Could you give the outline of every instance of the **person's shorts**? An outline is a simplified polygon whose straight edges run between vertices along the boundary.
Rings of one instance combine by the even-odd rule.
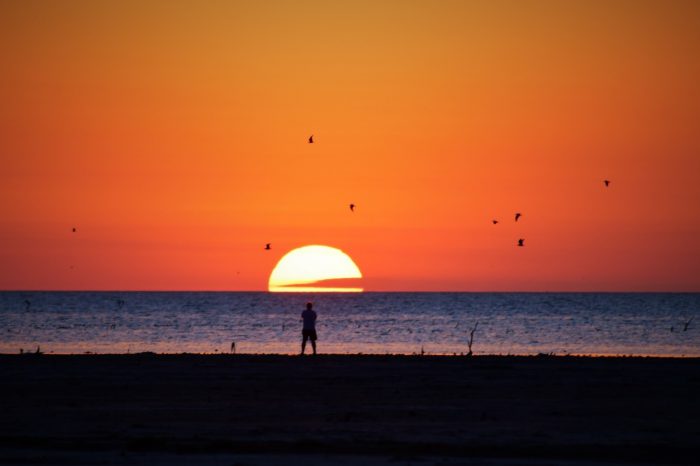
[[[309,338],[312,342],[317,340],[317,334],[315,330],[302,330],[302,337],[305,339]]]

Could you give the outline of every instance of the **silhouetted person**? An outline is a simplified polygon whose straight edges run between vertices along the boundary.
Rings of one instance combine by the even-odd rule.
[[[610,183],[610,181],[606,179],[607,180],[604,180],[605,187],[608,187]]]
[[[353,211],[354,213],[355,206],[356,205],[351,203],[349,206],[352,213]]]
[[[303,321],[301,355],[304,355],[307,339],[311,341],[314,356],[316,353],[316,344],[317,336],[315,328],[315,324],[317,317],[316,312],[312,310],[312,303],[308,302],[306,306],[306,310],[302,311],[301,317]]]
[[[230,352],[234,354],[236,353],[236,345],[235,341],[232,341],[230,349]]]
[[[308,140],[308,143],[312,144],[313,142],[314,144],[313,135],[311,135]]]
[[[271,248],[271,243],[266,243],[266,245],[264,249],[266,250],[270,250]]]
[[[25,299],[24,302],[25,306],[25,310],[28,311],[29,311],[31,306],[31,302],[27,299]]]
[[[492,219],[492,223],[495,225],[498,224],[498,220],[494,219],[493,221]]]
[[[515,214],[515,221],[517,222],[521,216],[521,212],[520,214],[519,212]]]
[[[524,245],[524,239],[518,239],[518,245],[519,247],[523,247]]]

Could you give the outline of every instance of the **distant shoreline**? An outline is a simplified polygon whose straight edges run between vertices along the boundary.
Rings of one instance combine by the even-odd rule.
[[[476,354],[469,356],[462,354],[435,354],[427,353],[423,355],[414,353],[408,354],[392,353],[388,354],[374,353],[320,353],[315,356],[308,353],[303,358],[344,358],[351,359],[355,358],[380,359],[386,358],[409,359],[415,358],[476,359],[511,359],[515,360],[524,359],[615,359],[628,360],[632,359],[675,360],[700,360],[700,355],[635,355],[611,354]],[[124,353],[100,353],[94,352],[66,353],[43,352],[39,354],[30,351],[23,353],[0,352],[0,358],[7,357],[62,357],[176,357],[180,356],[191,357],[240,358],[300,358],[298,353],[237,353],[220,352],[200,353],[196,352],[162,353],[147,351]]]

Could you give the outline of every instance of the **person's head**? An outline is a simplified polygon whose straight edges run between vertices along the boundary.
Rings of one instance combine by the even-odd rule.
[[[307,310],[312,310],[313,304],[310,302],[309,301],[306,305]]]

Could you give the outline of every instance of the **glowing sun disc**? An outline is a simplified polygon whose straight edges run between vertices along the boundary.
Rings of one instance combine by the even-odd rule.
[[[339,249],[321,245],[309,245],[292,250],[283,256],[272,271],[267,285],[270,292],[361,292],[364,288],[354,287],[332,287],[314,286],[325,280],[348,279],[360,279],[362,275],[358,267],[348,255]]]

